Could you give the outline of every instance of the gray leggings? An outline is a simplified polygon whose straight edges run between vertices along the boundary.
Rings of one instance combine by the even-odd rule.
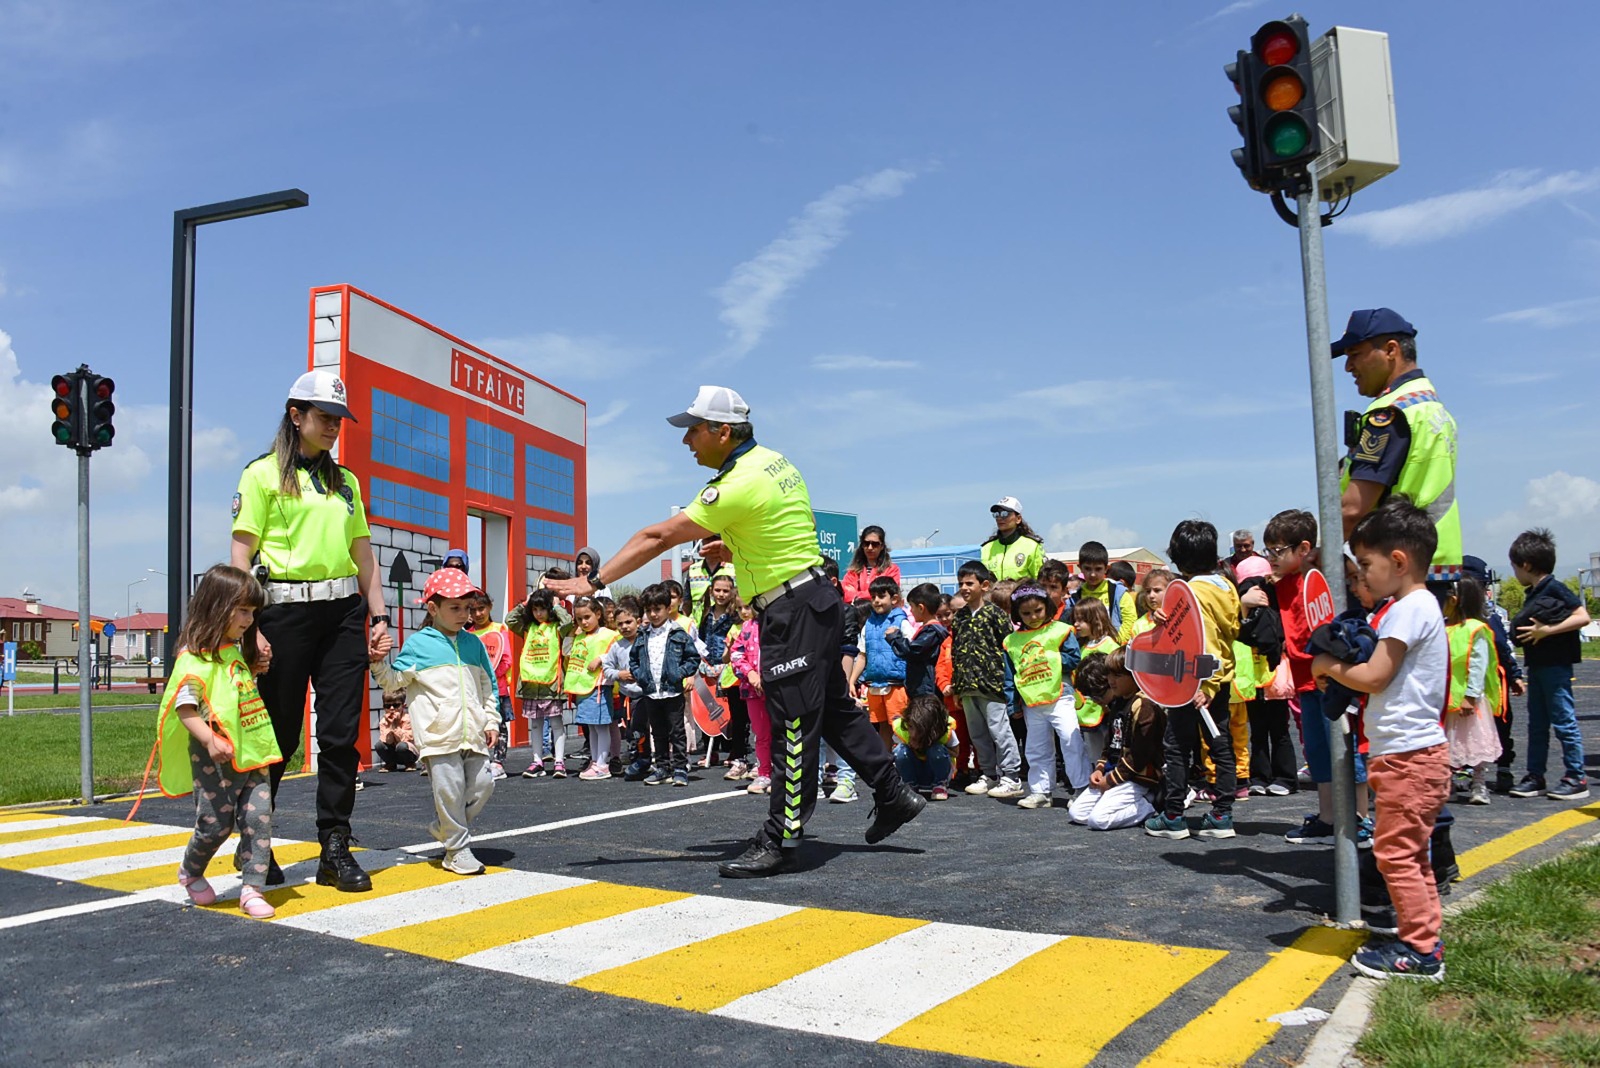
[[[211,860],[237,826],[240,836],[238,855],[243,862],[242,882],[259,889],[265,886],[271,847],[271,794],[267,768],[242,773],[235,771],[229,761],[215,761],[199,741],[190,738],[190,757],[195,787],[196,815],[195,830],[182,859],[182,870],[192,876],[202,876]]]

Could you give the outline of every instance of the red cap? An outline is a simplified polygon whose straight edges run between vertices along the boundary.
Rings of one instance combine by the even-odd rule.
[[[452,567],[437,569],[429,575],[416,603],[421,604],[434,596],[452,599],[464,597],[481,592],[471,581],[466,573],[458,569]]]

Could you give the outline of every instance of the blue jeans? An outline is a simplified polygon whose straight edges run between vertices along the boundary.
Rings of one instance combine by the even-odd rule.
[[[1572,666],[1568,665],[1552,665],[1527,670],[1527,720],[1528,730],[1527,763],[1528,774],[1544,779],[1548,761],[1550,736],[1553,731],[1561,747],[1565,777],[1576,782],[1586,781],[1585,756],[1581,734],[1575,715]]]
[[[927,789],[948,785],[952,771],[952,762],[946,747],[942,745],[929,746],[921,759],[908,745],[897,743],[894,753],[896,765],[902,779],[912,788]]]
[[[1301,710],[1302,748],[1308,769],[1314,782],[1320,784],[1332,783],[1330,744],[1330,732],[1337,727],[1327,719],[1322,710],[1323,693],[1314,689],[1297,694]],[[1353,732],[1347,739],[1348,745],[1354,752],[1354,781],[1359,784],[1367,781],[1365,756],[1356,749],[1357,738]]]

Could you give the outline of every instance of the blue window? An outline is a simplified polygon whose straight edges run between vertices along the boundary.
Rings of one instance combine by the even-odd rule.
[[[379,390],[372,390],[371,460],[436,480],[448,482],[450,461],[450,420],[448,416],[398,396]]]
[[[379,478],[371,478],[367,487],[369,510],[373,516],[394,520],[444,533],[449,531],[449,506],[447,497],[413,487]]]
[[[473,419],[467,418],[467,484],[469,488],[507,499],[514,499],[513,478],[514,440],[511,433]]]
[[[525,504],[550,511],[570,515],[574,513],[575,464],[573,460],[528,444],[525,448]]]
[[[541,553],[568,559],[575,556],[575,526],[530,517],[526,521],[526,548],[533,553]]]

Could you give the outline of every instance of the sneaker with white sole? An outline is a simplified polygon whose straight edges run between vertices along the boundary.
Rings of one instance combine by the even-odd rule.
[[[490,762],[490,768],[492,781],[499,781],[507,778],[507,773],[502,763],[498,762]]]
[[[1227,813],[1218,813],[1214,811],[1206,813],[1201,822],[1201,826],[1197,833],[1197,837],[1212,839],[1223,839],[1232,838],[1236,835],[1231,814]]]
[[[1034,793],[1027,796],[1018,801],[1017,808],[1032,810],[1048,808],[1052,806],[1052,800],[1049,795],[1041,793]]]
[[[1149,817],[1143,824],[1144,832],[1150,836],[1171,839],[1185,839],[1190,837],[1190,831],[1183,816],[1169,817],[1159,812]]]
[[[855,784],[853,780],[839,780],[829,798],[829,802],[842,804],[854,802],[858,800]]]
[[[1278,782],[1273,782],[1267,786],[1266,791],[1269,796],[1288,796],[1294,792],[1289,785]]]
[[[769,794],[771,790],[771,780],[769,776],[758,775],[751,780],[746,788],[746,792],[750,794]]]
[[[1486,782],[1478,782],[1473,786],[1466,803],[1473,805],[1486,806],[1491,804],[1489,788]]]
[[[1351,962],[1357,971],[1372,978],[1383,980],[1397,978],[1412,979],[1431,982],[1442,982],[1444,978],[1443,942],[1437,944],[1433,953],[1424,955],[1402,941],[1395,941],[1369,945],[1361,949],[1352,957]]]
[[[987,795],[998,783],[980,774],[976,779],[964,788],[964,792],[969,795],[978,796]]]
[[[987,796],[994,799],[1007,800],[1022,798],[1026,792],[1020,780],[1012,778],[1002,777],[998,785],[989,790]]]
[[[750,766],[744,760],[736,759],[728,764],[728,769],[723,777],[724,781],[739,781],[745,778]]]
[[[486,869],[485,865],[479,861],[468,847],[464,847],[458,850],[447,851],[442,864],[444,869],[458,875],[470,876],[484,873]]]
[[[1587,799],[1590,795],[1590,790],[1586,779],[1573,779],[1569,777],[1563,777],[1557,784],[1546,791],[1545,796],[1550,799],[1561,801],[1573,801]]]
[[[1520,798],[1538,797],[1546,794],[1546,786],[1545,781],[1542,777],[1529,774],[1523,777],[1513,788],[1508,791],[1510,796]]]

